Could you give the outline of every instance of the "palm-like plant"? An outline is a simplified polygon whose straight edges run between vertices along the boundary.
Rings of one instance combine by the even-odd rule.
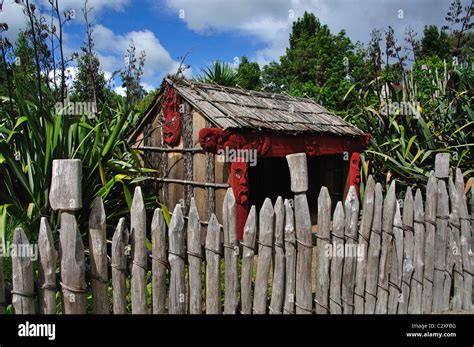
[[[237,72],[229,64],[219,61],[215,61],[212,65],[201,70],[202,73],[196,77],[196,81],[203,83],[209,83],[216,84],[224,86],[228,86],[232,87],[237,85]]]

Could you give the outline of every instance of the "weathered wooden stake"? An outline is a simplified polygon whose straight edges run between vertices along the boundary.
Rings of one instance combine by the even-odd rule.
[[[30,250],[30,244],[22,228],[17,228],[14,233],[12,247],[15,251],[15,254],[11,254],[12,258],[12,275],[13,279],[12,302],[13,307],[16,314],[35,314],[34,302],[35,296],[34,287],[33,270],[32,255],[24,250]]]
[[[393,239],[391,247],[391,254],[389,274],[389,296],[387,314],[396,314],[398,309],[399,302],[403,300],[401,286],[402,286],[403,264],[403,228],[399,201],[397,200],[393,224]]]
[[[38,296],[39,300],[39,310],[40,314],[56,314],[56,293],[57,289],[56,284],[56,275],[57,253],[54,247],[54,242],[51,229],[46,218],[42,216],[40,223],[40,229],[38,239],[38,262],[40,281],[40,291]]]
[[[341,295],[342,285],[343,263],[344,258],[335,256],[331,262],[330,285],[330,292],[329,296],[330,312],[332,314],[341,314],[343,306],[342,305]],[[339,201],[336,206],[334,213],[333,219],[332,242],[332,246],[337,249],[344,247],[344,228],[345,220],[343,203]]]
[[[161,314],[165,313],[166,307],[166,279],[167,269],[169,265],[167,257],[166,238],[166,226],[162,210],[158,207],[154,212],[151,226],[152,246],[152,305],[154,314]]]
[[[224,244],[225,278],[224,314],[235,314],[238,306],[238,294],[239,290],[238,273],[238,261],[239,249],[237,241],[236,203],[232,188],[229,188],[226,193],[223,205],[223,228]]]
[[[471,238],[474,231],[474,186],[472,189],[471,209],[472,217],[470,224],[466,198],[464,192],[464,182],[461,170],[457,168],[456,172],[455,183],[458,199],[457,199],[461,232],[461,237],[460,244],[462,260],[464,287],[462,298],[462,308],[465,310],[472,310],[472,282],[473,276],[471,260],[472,255],[471,248]]]
[[[326,187],[322,187],[318,199],[318,222],[317,245],[316,255],[317,259],[316,280],[315,310],[317,314],[329,314],[329,280],[330,258],[331,254],[328,254],[328,247],[331,247],[330,229],[331,209],[331,200],[328,189]]]
[[[274,241],[275,248],[273,262],[272,293],[270,305],[270,313],[275,314],[281,314],[284,300],[285,276],[285,261],[284,246],[283,242],[284,238],[284,232],[285,212],[282,198],[279,196],[276,201],[274,208],[275,216],[275,243]]]
[[[132,314],[144,314],[148,313],[147,304],[147,294],[146,283],[147,263],[146,240],[146,213],[141,188],[136,186],[134,194],[131,211],[131,225],[132,259],[131,283],[132,309]]]
[[[283,307],[284,314],[295,314],[295,293],[296,259],[296,242],[293,210],[288,199],[285,199],[284,203],[285,211],[285,260],[286,258],[285,270],[286,274],[285,279],[285,288],[284,309]]]
[[[127,257],[126,253],[128,244],[129,234],[125,224],[125,218],[120,218],[112,240],[112,252],[111,259],[112,277],[113,299],[113,310],[114,314],[123,314],[127,313],[126,304],[126,286],[127,264]]]
[[[257,268],[254,295],[253,310],[255,314],[266,314],[268,281],[270,270],[273,245],[274,221],[274,212],[270,198],[266,198],[259,214],[259,238],[258,242],[259,246]]]
[[[207,230],[205,249],[206,249],[206,314],[220,314],[221,310],[220,295],[221,297],[220,280],[220,229],[216,214],[211,214]]]
[[[444,286],[443,307],[443,311],[447,311],[449,308],[449,302],[451,286],[451,281],[453,281],[454,287],[452,302],[452,310],[456,312],[462,310],[462,299],[464,283],[463,282],[463,273],[461,249],[461,230],[459,216],[459,212],[458,193],[453,181],[452,177],[449,177],[449,191],[451,210],[447,235],[446,264],[446,273]]]
[[[96,197],[93,202],[89,222],[89,242],[90,256],[93,309],[95,314],[109,314],[108,284],[108,268],[107,257],[106,234],[106,216],[102,198]]]
[[[297,314],[310,314],[313,312],[312,297],[311,264],[312,266],[312,229],[309,208],[306,193],[308,186],[308,177],[306,157],[306,153],[299,153],[286,156],[290,172],[291,182],[291,189],[295,196],[294,200],[295,214],[295,222],[297,249],[296,282],[296,290],[295,305]]]
[[[367,268],[368,249],[369,245],[370,231],[372,226],[374,211],[375,182],[372,176],[370,175],[367,181],[364,195],[364,199],[360,229],[359,231],[358,244],[362,249],[363,255],[361,259],[358,258],[356,264],[356,280],[354,294],[354,314],[360,314],[364,313],[365,297],[365,287]]]
[[[199,216],[196,204],[194,198],[191,198],[187,227],[187,248],[189,267],[189,314],[203,314],[202,303],[202,288],[201,277],[202,251],[200,235],[200,229]]]
[[[425,229],[424,268],[423,293],[422,301],[423,313],[427,314],[432,312],[432,303],[434,268],[435,246],[436,219],[437,199],[437,181],[433,171],[430,175],[427,186],[426,195],[425,218]]]
[[[388,286],[390,262],[393,237],[393,223],[396,203],[395,188],[395,181],[392,182],[385,198],[383,206],[382,241],[379,269],[379,273],[376,308],[375,313],[378,314],[386,314],[388,309],[388,303],[389,291]]]
[[[398,313],[403,314],[408,314],[409,299],[411,292],[410,282],[414,271],[413,259],[414,255],[414,229],[413,225],[414,215],[414,207],[413,194],[411,189],[409,186],[405,194],[405,199],[403,205],[403,229],[404,233],[403,238],[403,252],[402,287],[402,295],[399,301],[398,309]]]
[[[255,250],[255,245],[257,229],[256,220],[256,210],[255,206],[251,206],[244,229],[242,257],[241,293],[241,308],[242,314],[252,314],[252,274]]]
[[[357,193],[354,186],[351,186],[347,195],[344,206],[345,210],[345,249],[350,249],[353,254],[344,254],[344,260],[342,282],[342,292],[343,314],[352,314],[354,310],[354,290],[356,270],[357,255],[358,251],[357,238],[357,231],[359,215],[359,201],[357,197]]]
[[[423,311],[422,303],[423,285],[424,263],[424,251],[425,229],[424,212],[422,195],[420,189],[417,189],[415,196],[414,207],[414,251],[413,255],[414,271],[411,281],[411,288],[408,311],[409,314],[421,314]]]
[[[185,267],[184,220],[181,204],[177,204],[173,212],[169,228],[169,253],[168,257],[171,269],[170,272],[169,307],[169,314],[186,314],[186,298],[185,294],[186,290],[185,275]]]

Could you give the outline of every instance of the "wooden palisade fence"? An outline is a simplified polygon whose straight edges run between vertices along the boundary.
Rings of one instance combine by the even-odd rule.
[[[241,242],[237,241],[235,201],[231,188],[226,192],[221,226],[214,214],[210,219],[204,241],[201,236],[199,216],[193,199],[187,219],[183,216],[181,204],[176,205],[168,227],[160,209],[155,209],[151,223],[151,252],[146,248],[147,230],[146,212],[140,187],[136,188],[132,204],[129,234],[125,218],[119,221],[112,242],[111,255],[106,254],[106,217],[102,200],[97,197],[91,209],[89,224],[89,245],[90,283],[86,283],[84,248],[74,214],[81,206],[81,162],[77,160],[54,161],[50,200],[52,209],[61,210],[60,251],[54,250],[53,235],[46,219],[42,219],[38,239],[39,257],[38,261],[39,277],[35,288],[32,260],[26,257],[12,257],[13,287],[11,293],[14,313],[56,313],[56,293],[60,289],[63,313],[86,313],[86,294],[91,292],[94,313],[109,314],[109,301],[114,314],[127,314],[127,287],[131,292],[131,313],[210,314],[266,314],[342,314],[410,314],[470,310],[472,302],[471,236],[474,222],[469,214],[462,172],[456,169],[454,178],[449,176],[449,154],[439,154],[428,182],[424,202],[420,189],[406,191],[403,199],[397,200],[394,180],[384,198],[381,185],[369,177],[361,204],[355,188],[351,186],[344,203],[338,202],[332,215],[330,195],[324,186],[318,196],[318,230],[312,233],[307,197],[308,179],[305,154],[288,155],[294,201],[277,199],[274,206],[267,198],[259,212],[253,206],[250,210]],[[23,245],[29,243],[21,228],[14,230],[13,245]],[[0,270],[0,299],[5,298],[5,283]],[[151,271],[151,296],[147,290],[147,279]],[[111,284],[113,290],[110,298],[108,288]],[[56,275],[58,261],[61,275]],[[225,288],[221,293],[221,280]]]

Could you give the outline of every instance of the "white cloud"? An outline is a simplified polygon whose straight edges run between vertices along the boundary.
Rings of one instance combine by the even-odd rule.
[[[176,0],[166,0],[169,13],[182,19],[191,30],[203,34],[211,34],[217,32],[231,32],[247,35],[256,39],[265,44],[264,48],[256,52],[254,58],[261,64],[278,58],[284,53],[293,21],[303,15],[304,11],[312,12],[319,18],[322,24],[327,24],[334,34],[345,28],[348,36],[354,41],[368,42],[372,28],[385,29],[390,25],[394,28],[398,39],[402,39],[407,25],[413,27],[421,36],[424,25],[432,24],[443,25],[444,17],[449,3],[436,0],[399,0],[395,2],[391,0],[259,0],[202,0],[198,1]],[[403,18],[399,18],[400,10],[403,10]]]
[[[129,32],[123,35],[116,34],[108,28],[102,25],[97,25],[94,27],[95,47],[99,54],[102,69],[106,71],[115,71],[124,67],[124,57],[132,39],[136,48],[136,54],[137,58],[143,50],[145,53],[145,62],[143,74],[143,83],[150,85],[158,85],[162,77],[168,73],[172,73],[176,72],[179,62],[172,59],[169,53],[161,44],[159,40],[152,31],[148,30],[134,31]]]

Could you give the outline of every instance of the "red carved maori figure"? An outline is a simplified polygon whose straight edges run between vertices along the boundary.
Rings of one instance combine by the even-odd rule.
[[[243,234],[245,222],[248,214],[248,163],[242,160],[237,160],[231,163],[229,183],[233,191],[236,201],[236,211],[237,229],[238,239],[241,240],[243,239]]]
[[[163,138],[164,142],[171,146],[176,146],[179,144],[181,136],[181,115],[180,113],[181,99],[177,92],[174,88],[168,86],[165,92],[165,96],[164,100],[162,104],[163,116]]]

